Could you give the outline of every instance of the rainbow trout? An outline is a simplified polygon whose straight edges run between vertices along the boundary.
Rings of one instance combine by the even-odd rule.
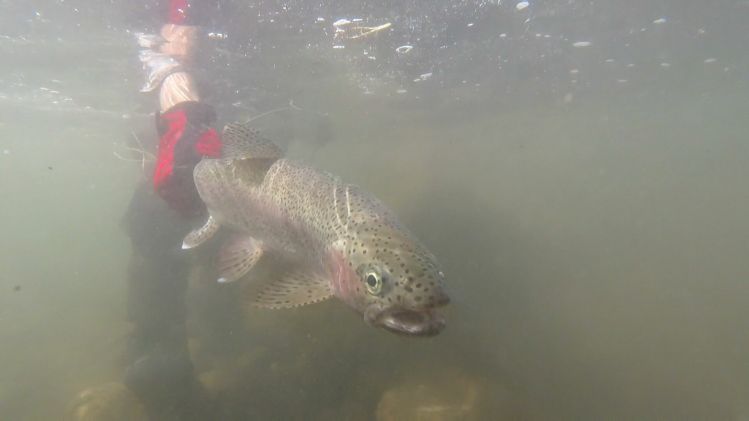
[[[198,191],[208,210],[209,216],[205,224],[186,236],[183,249],[195,248],[224,226],[233,232],[231,239],[223,245],[218,258],[219,282],[230,282],[240,279],[267,253],[277,253],[295,262],[296,269],[280,274],[257,295],[253,304],[266,308],[287,308],[310,304],[335,296],[360,313],[368,324],[406,335],[428,336],[438,334],[445,326],[444,318],[434,310],[447,304],[449,299],[444,290],[444,275],[433,256],[397,219],[382,203],[356,186],[344,183],[336,177],[299,162],[283,158],[279,148],[244,125],[232,124],[224,128],[225,158],[203,160],[195,167],[194,178]]]

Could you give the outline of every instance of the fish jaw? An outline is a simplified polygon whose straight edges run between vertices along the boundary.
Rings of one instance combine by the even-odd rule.
[[[438,335],[444,328],[446,324],[443,316],[433,309],[425,309],[417,310],[395,307],[382,310],[371,306],[365,313],[365,321],[371,325],[381,327],[391,332],[409,336],[422,336],[426,337]]]

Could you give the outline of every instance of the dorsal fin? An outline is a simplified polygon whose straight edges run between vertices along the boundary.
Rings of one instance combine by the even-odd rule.
[[[281,148],[266,138],[256,129],[251,127],[249,123],[236,122],[225,125],[222,134],[222,157],[227,158],[254,159],[277,159],[283,156]]]

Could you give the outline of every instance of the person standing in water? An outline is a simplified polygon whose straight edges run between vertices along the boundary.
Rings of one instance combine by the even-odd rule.
[[[144,47],[139,56],[147,72],[147,81],[141,91],[158,93],[158,108],[156,115],[156,127],[159,139],[157,156],[150,185],[140,186],[132,200],[125,218],[133,250],[128,276],[128,317],[133,326],[128,350],[130,365],[126,371],[124,382],[143,404],[150,417],[160,419],[205,419],[213,410],[195,375],[187,345],[185,302],[190,266],[189,258],[178,251],[183,236],[196,221],[204,218],[206,211],[193,181],[193,168],[203,157],[220,158],[222,143],[214,126],[217,117],[212,106],[201,100],[192,71],[197,65],[196,52],[200,34],[200,26],[206,18],[210,2],[203,0],[169,0],[166,18],[159,35],[140,35],[139,44]]]
[[[132,327],[128,340],[123,385],[116,383],[85,390],[76,399],[71,409],[73,419],[127,419],[194,420],[217,419],[217,410],[208,398],[196,376],[187,345],[185,298],[190,270],[190,258],[179,251],[184,234],[206,216],[206,209],[199,196],[193,180],[193,167],[204,157],[220,157],[222,145],[219,134],[214,127],[216,116],[213,107],[201,100],[192,71],[197,64],[196,53],[201,26],[215,0],[168,0],[168,7],[159,35],[138,34],[138,41],[141,46],[140,59],[146,71],[146,83],[140,91],[157,94],[156,126],[158,137],[158,151],[151,179],[137,187],[123,219],[123,225],[131,241],[132,251],[127,274],[127,315]]]

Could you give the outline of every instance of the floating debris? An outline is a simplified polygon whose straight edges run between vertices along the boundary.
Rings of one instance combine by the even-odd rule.
[[[403,45],[396,48],[395,51],[400,54],[405,54],[409,52],[413,49],[413,46],[409,45]]]
[[[617,82],[621,84],[626,83],[629,81],[626,79],[617,79]]]
[[[476,24],[474,23],[469,23],[468,22],[467,27],[472,27]]]
[[[318,22],[325,22],[325,18],[323,17],[319,17],[315,20]]]
[[[431,78],[433,74],[432,72],[428,72],[420,75],[412,81],[416,82],[425,81]]]
[[[520,11],[528,7],[529,6],[529,2],[527,1],[522,1],[516,4],[516,8],[519,12]]]
[[[667,22],[667,19],[662,17],[662,18],[657,19],[653,21],[653,24],[662,24]]]
[[[342,25],[337,25],[335,35],[334,33],[334,38],[339,38],[352,40],[362,38],[378,32],[391,27],[393,25],[389,22],[378,26],[370,27],[361,26],[347,27],[344,29],[341,28]],[[355,18],[354,21],[358,21]]]
[[[406,89],[399,89],[395,92],[398,94],[404,94],[408,92]]]
[[[336,49],[343,49],[346,47],[343,45],[334,45],[333,48]]]
[[[506,33],[502,33],[498,36],[501,38],[506,38],[507,36],[507,34]]]
[[[4,155],[8,155],[10,154],[10,150],[6,149],[4,149],[3,152]]]
[[[704,60],[704,63],[707,64],[718,62],[716,58],[708,58]]]
[[[668,68],[671,67],[671,64],[667,62],[664,62],[660,63],[660,66],[664,68]]]
[[[579,69],[572,69],[568,72],[571,74],[577,74],[579,73]]]
[[[353,23],[349,20],[344,18],[340,19],[339,19],[333,23],[333,26],[338,27],[347,25],[351,23]]]
[[[592,45],[592,42],[588,41],[577,41],[572,44],[573,47],[578,48],[583,48],[588,47]]]

